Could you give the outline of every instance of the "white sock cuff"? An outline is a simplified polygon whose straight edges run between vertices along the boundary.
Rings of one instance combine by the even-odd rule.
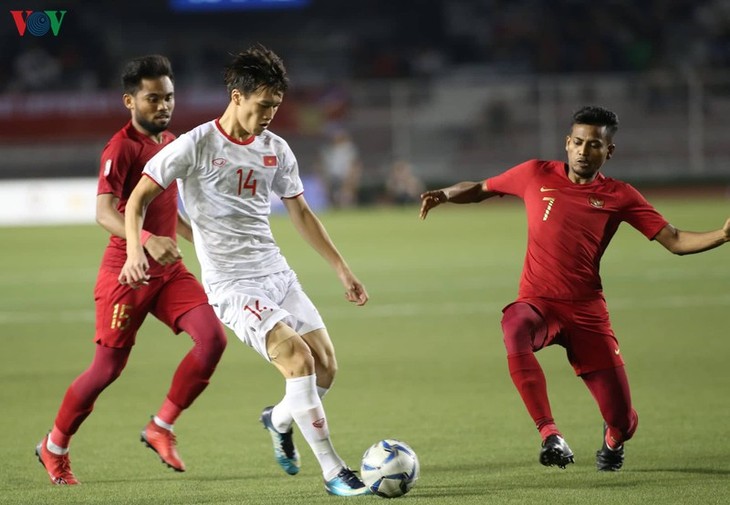
[[[153,418],[153,422],[158,426],[163,428],[169,431],[173,431],[173,425],[167,423],[163,421],[157,416],[155,415]]]
[[[49,434],[46,444],[46,449],[52,453],[58,455],[64,455],[70,452],[68,448],[61,447],[52,442],[50,435]]]
[[[286,395],[290,411],[297,411],[308,410],[321,405],[321,401],[317,392],[315,375],[286,379]]]

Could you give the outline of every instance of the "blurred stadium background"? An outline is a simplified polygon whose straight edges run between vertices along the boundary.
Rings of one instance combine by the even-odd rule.
[[[210,388],[178,427],[189,472],[172,477],[141,447],[135,434],[166,390],[171,372],[190,344],[154,320],[146,323],[127,372],[103,397],[75,443],[73,461],[83,488],[62,490],[49,486],[31,451],[49,425],[67,384],[90,360],[94,316],[92,287],[107,234],[93,224],[98,158],[104,142],[130,118],[121,103],[119,72],[126,59],[148,53],[168,54],[175,68],[177,103],[170,130],[178,134],[221,113],[227,101],[221,72],[229,53],[258,41],[275,49],[285,60],[293,84],[271,129],[288,139],[299,159],[309,202],[327,206],[322,193],[323,154],[333,133],[348,132],[363,166],[354,209],[329,213],[323,221],[374,297],[365,310],[346,306],[326,264],[303,244],[283,215],[271,218],[278,241],[338,339],[339,385],[327,396],[328,414],[337,426],[337,450],[352,463],[380,436],[402,437],[420,453],[423,480],[408,498],[424,504],[728,504],[729,374],[727,247],[691,258],[675,258],[631,229],[620,230],[602,263],[614,325],[629,360],[633,392],[644,427],[632,443],[625,473],[598,475],[592,461],[602,422],[588,393],[555,347],[540,356],[554,392],[553,406],[580,460],[568,472],[554,472],[537,465],[537,436],[506,372],[498,320],[501,307],[514,296],[522,260],[524,215],[516,205],[458,206],[418,223],[415,208],[381,208],[388,175],[397,160],[408,162],[425,186],[486,177],[531,157],[564,158],[562,145],[572,111],[589,102],[613,108],[621,119],[617,154],[604,171],[640,186],[673,189],[651,201],[681,229],[718,228],[726,216],[730,184],[730,2],[726,0],[364,0],[188,0],[146,0],[5,0],[0,11],[0,226],[81,222],[85,225],[0,228],[0,342],[0,434],[4,455],[0,468],[0,504],[195,504],[326,503],[316,465],[307,450],[302,475],[283,486],[266,437],[255,420],[280,384],[278,374],[233,338]],[[66,11],[57,35],[20,34],[11,10]],[[191,245],[183,242],[188,267],[198,273]]]
[[[349,132],[363,168],[355,204],[380,203],[387,174],[397,159],[410,162],[416,175],[428,186],[459,180],[484,178],[530,157],[563,158],[562,142],[572,110],[591,102],[615,109],[621,121],[618,156],[607,168],[607,173],[643,185],[726,185],[730,180],[728,139],[730,135],[730,3],[726,0],[607,0],[599,5],[585,0],[370,0],[363,2],[332,0],[151,0],[143,1],[13,0],[4,2],[0,30],[0,176],[16,200],[22,191],[5,181],[32,178],[95,178],[102,145],[129,117],[120,100],[119,72],[125,59],[154,51],[170,56],[176,73],[177,108],[170,129],[178,134],[221,113],[227,101],[222,82],[222,67],[231,52],[259,41],[275,49],[285,60],[293,85],[271,129],[291,142],[304,176],[316,181],[322,170],[322,152],[332,131]],[[56,34],[20,34],[10,10],[67,11]]]

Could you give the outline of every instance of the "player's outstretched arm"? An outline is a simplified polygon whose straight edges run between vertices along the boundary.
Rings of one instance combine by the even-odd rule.
[[[308,205],[302,194],[294,198],[285,198],[283,201],[290,218],[300,235],[332,266],[345,289],[345,298],[349,301],[361,306],[368,302],[369,296],[363,284],[359,281],[335,246],[321,222]]]
[[[496,195],[496,192],[484,191],[482,182],[476,182],[464,181],[446,188],[424,192],[421,196],[421,206],[419,216],[421,219],[425,219],[429,211],[440,204],[448,202],[463,204],[464,203],[474,203],[479,202]]]
[[[149,278],[147,274],[149,266],[142,243],[142,227],[147,206],[163,190],[156,183],[147,177],[143,176],[131,194],[127,202],[125,210],[125,230],[127,245],[127,258],[118,278],[120,283],[135,287],[142,284],[146,284]]]
[[[706,232],[697,232],[680,230],[670,225],[665,226],[656,236],[654,239],[671,252],[675,254],[682,255],[698,253],[713,249],[729,241],[730,241],[730,218],[726,220],[723,227],[717,230]]]

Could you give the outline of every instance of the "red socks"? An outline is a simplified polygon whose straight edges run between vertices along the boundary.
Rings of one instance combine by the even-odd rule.
[[[92,412],[94,404],[100,393],[118,377],[126,365],[131,349],[127,348],[116,349],[97,345],[95,355],[89,368],[76,378],[67,390],[57,415],[51,435],[52,442],[61,447],[67,447],[71,437],[90,413]]]
[[[560,434],[554,422],[552,415],[548,397],[545,376],[533,352],[526,352],[507,356],[509,370],[512,379],[527,409],[543,439],[552,434]]]
[[[227,339],[221,324],[209,305],[201,305],[184,314],[178,322],[180,328],[190,334],[195,344],[188,354],[184,357],[176,371],[168,394],[157,415],[160,419],[169,424],[173,424],[183,410],[193,402],[207,386],[226,346]],[[67,390],[58,412],[51,434],[51,441],[60,447],[67,448],[71,438],[92,411],[96,400],[103,390],[118,378],[125,367],[132,348],[113,348],[97,345],[95,355],[89,368],[77,377]]]
[[[167,398],[157,416],[169,424],[174,424],[174,420],[178,417],[181,411],[189,407],[207,386],[227,344],[227,339],[222,325],[209,305],[199,305],[186,313],[178,320],[178,325],[181,329],[189,334],[194,342],[194,346],[183,359],[175,372]],[[173,417],[170,420],[166,416]],[[174,406],[169,405],[170,401]]]
[[[616,368],[601,370],[585,374],[581,377],[593,396],[608,427],[606,435],[606,441],[610,448],[617,448],[632,437],[638,426],[638,416],[632,405],[627,375],[623,366]]]

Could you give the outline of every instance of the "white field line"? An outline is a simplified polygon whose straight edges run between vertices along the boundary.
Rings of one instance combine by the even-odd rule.
[[[703,268],[683,268],[680,263],[666,264],[661,266],[653,265],[645,269],[639,274],[624,274],[619,270],[604,274],[611,268],[622,263],[603,261],[604,283],[609,285],[629,278],[632,282],[649,281],[666,281],[690,279],[719,279],[730,278],[730,270]],[[43,271],[36,270],[19,272],[12,271],[0,273],[0,290],[18,285],[75,284],[88,284],[93,288],[99,268],[95,264],[94,268],[55,269]],[[481,259],[477,262],[460,259],[458,264],[448,266],[462,270],[481,272],[493,270],[497,277],[516,286],[519,280],[522,262],[516,263],[497,260]],[[403,265],[384,263],[369,271],[384,275],[396,274],[405,276],[421,275],[422,271],[432,272],[438,268],[439,264],[414,262],[408,265],[406,274]],[[321,277],[323,270],[312,271],[304,270],[297,272],[301,278]],[[484,285],[484,277],[475,277],[475,282]],[[495,277],[489,277],[491,282]]]
[[[66,310],[35,312],[23,310],[15,311],[0,311],[0,326],[7,324],[29,324],[48,323],[75,324],[81,322],[95,323],[95,313],[93,309],[80,309],[78,310]]]
[[[39,287],[45,285],[54,285],[59,284],[63,285],[74,284],[88,285],[92,290],[98,271],[96,268],[92,269],[84,268],[82,269],[69,269],[67,270],[55,269],[42,272],[38,271],[28,272],[13,272],[3,273],[0,277],[0,289],[5,290],[20,285],[30,285]]]
[[[509,299],[502,302],[486,302],[472,301],[460,303],[455,302],[443,303],[405,303],[380,305],[374,304],[360,308],[349,306],[340,307],[330,306],[322,307],[320,311],[324,318],[364,318],[397,317],[432,315],[440,313],[444,315],[470,315],[482,313],[486,315],[493,316],[500,313],[503,307],[514,300]],[[633,299],[623,298],[607,299],[609,311],[629,310],[664,309],[676,309],[698,307],[717,307],[730,306],[730,294],[719,296],[687,296],[681,295],[658,297],[652,299],[640,298]]]
[[[444,316],[461,316],[482,314],[494,318],[510,300],[483,302],[474,300],[469,302],[428,303],[400,303],[382,304],[372,303],[360,308],[348,305],[344,302],[336,305],[320,305],[319,309],[325,320],[332,319],[363,319],[397,317],[402,318],[440,314]],[[694,296],[674,295],[651,298],[608,298],[609,311],[660,309],[671,310],[698,307],[730,307],[730,294],[717,296],[698,295]],[[0,325],[13,324],[64,323],[95,322],[94,310],[80,309],[74,310],[45,311],[41,313],[23,310],[17,311],[0,311]]]

